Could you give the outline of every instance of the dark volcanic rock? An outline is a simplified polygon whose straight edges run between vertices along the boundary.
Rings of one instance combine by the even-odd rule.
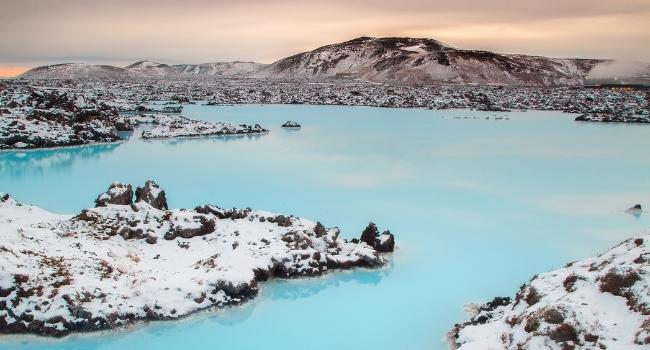
[[[165,191],[160,189],[160,188],[154,181],[148,180],[143,187],[137,187],[135,194],[137,203],[143,201],[148,203],[155,208],[162,210],[167,210],[168,206]]]
[[[626,213],[634,215],[638,217],[643,213],[643,210],[641,204],[637,204],[630,208],[629,208],[625,211]]]
[[[392,252],[394,249],[394,237],[389,231],[385,231],[380,236],[377,226],[373,223],[371,221],[361,234],[360,241],[364,242],[375,249],[380,252]]]
[[[95,201],[97,207],[102,206],[106,206],[107,204],[128,205],[132,203],[133,196],[134,194],[131,185],[118,182],[112,183],[107,191],[99,195]]]
[[[282,127],[287,128],[299,128],[302,126],[296,122],[292,121],[288,121],[283,124],[282,123]]]

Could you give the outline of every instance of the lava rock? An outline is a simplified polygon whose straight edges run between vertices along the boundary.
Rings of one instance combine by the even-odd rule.
[[[294,121],[288,121],[283,124],[282,123],[282,127],[287,128],[300,128],[301,126],[301,125]]]
[[[107,191],[99,195],[95,201],[96,207],[105,206],[109,204],[122,205],[128,205],[132,204],[133,195],[134,195],[131,185],[118,182],[113,182],[109,187]]]
[[[639,217],[642,213],[643,212],[642,207],[640,204],[637,204],[632,207],[627,209],[625,212],[633,215]]]
[[[394,236],[388,231],[384,231],[380,236],[377,226],[373,223],[371,221],[361,234],[360,241],[365,243],[372,247],[376,250],[380,252],[392,252],[394,249]]]
[[[149,204],[153,207],[160,210],[167,210],[168,206],[165,191],[161,189],[154,181],[148,180],[143,187],[137,187],[135,194],[137,203],[143,201]]]

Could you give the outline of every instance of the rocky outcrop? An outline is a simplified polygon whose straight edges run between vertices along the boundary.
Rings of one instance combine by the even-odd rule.
[[[188,119],[183,117],[174,117],[168,116],[166,117],[157,119],[155,127],[142,133],[142,138],[149,139],[183,137],[212,136],[244,135],[249,134],[259,134],[269,132],[258,124],[252,126],[247,124],[235,125],[219,122],[214,122]]]
[[[130,205],[132,202],[134,193],[130,184],[126,184],[118,182],[113,182],[109,187],[107,191],[99,195],[95,201],[97,207],[102,206],[106,206],[107,204],[126,205]]]
[[[145,202],[149,204],[153,207],[160,210],[167,210],[168,206],[165,191],[161,189],[154,181],[148,180],[143,187],[138,187],[135,192],[136,202]]]
[[[393,252],[395,243],[394,241],[394,237],[389,231],[385,231],[380,235],[377,226],[373,223],[371,221],[361,234],[360,241],[365,243],[372,247],[381,252]]]
[[[301,125],[294,121],[288,121],[283,124],[282,125],[283,128],[300,128],[301,126]]]
[[[629,110],[621,110],[617,112],[607,113],[588,113],[582,114],[576,117],[575,121],[589,122],[612,123],[623,123],[642,124],[646,124],[650,123],[650,115],[646,110],[646,114],[638,114],[633,111]]]
[[[643,213],[643,210],[641,204],[637,204],[629,208],[625,211],[626,213],[631,214],[638,217]]]
[[[452,349],[558,349],[647,349],[650,345],[650,234],[627,240],[606,252],[595,257],[568,264],[563,268],[535,276],[517,292],[515,298],[495,298],[492,302],[474,308],[469,321],[455,325],[449,334],[449,341]]]
[[[198,206],[194,209],[167,209],[160,204],[162,190],[151,180],[138,192],[138,201],[128,204],[130,184],[114,183],[105,194],[100,195],[102,205],[84,210],[74,217],[57,215],[36,207],[20,204],[7,195],[0,196],[0,232],[3,238],[0,257],[0,333],[29,333],[51,336],[61,336],[74,332],[83,332],[127,326],[139,321],[176,319],[207,308],[221,308],[242,303],[258,295],[258,283],[271,278],[295,278],[320,275],[338,269],[382,266],[387,260],[380,251],[363,242],[352,242],[339,238],[340,231],[302,218],[248,209],[222,209],[215,205]]]
[[[0,108],[0,149],[20,149],[54,147],[78,145],[102,142],[114,142],[120,140],[113,125],[117,115],[115,108],[79,93],[73,92],[35,88],[28,86],[14,85],[0,97],[0,104],[6,103],[7,108]]]

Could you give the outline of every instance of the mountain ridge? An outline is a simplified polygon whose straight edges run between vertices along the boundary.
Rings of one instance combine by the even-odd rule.
[[[123,68],[106,65],[92,65],[77,63],[60,64],[33,68],[18,78],[45,79],[77,78],[81,79],[174,78],[186,79],[201,78],[252,78],[303,81],[342,80],[356,80],[385,83],[420,84],[501,85],[516,86],[580,86],[585,84],[594,68],[606,66],[616,61],[604,59],[558,58],[519,54],[505,54],[479,50],[460,49],[431,38],[388,37],[380,38],[364,36],[342,42],[325,45],[312,50],[289,56],[268,64],[245,61],[215,62],[196,64],[167,64],[144,60],[136,62]],[[644,71],[641,78],[650,81]]]
[[[412,83],[481,84],[551,86],[581,85],[593,67],[608,60],[552,58],[514,54],[501,54],[488,51],[458,49],[434,39],[389,37],[384,38],[360,37],[344,42],[322,46],[313,50],[286,57],[267,66],[251,76],[261,78],[276,78],[305,80],[339,78],[356,79],[380,82],[389,81]]]

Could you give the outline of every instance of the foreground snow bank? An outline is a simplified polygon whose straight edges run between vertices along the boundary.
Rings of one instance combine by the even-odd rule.
[[[380,266],[387,261],[380,253],[393,250],[393,236],[389,233],[379,234],[373,223],[366,229],[365,238],[371,245],[356,239],[349,242],[339,238],[339,230],[300,218],[247,209],[225,210],[213,205],[200,206],[192,210],[180,209],[167,210],[166,194],[152,181],[148,181],[143,188],[137,188],[134,203],[132,186],[114,182],[107,192],[98,196],[96,208],[85,209],[77,216],[56,215],[36,207],[19,203],[8,195],[0,195],[0,333],[33,333],[42,335],[61,336],[76,331],[90,331],[124,326],[142,320],[175,319],[209,307],[223,307],[244,302],[258,294],[258,282],[273,277],[287,278],[320,275],[331,269]]]
[[[563,268],[535,276],[529,283],[522,286],[513,301],[509,298],[496,298],[489,303],[475,308],[474,316],[468,322],[457,325],[449,332],[451,348],[464,350],[479,349],[649,349],[650,343],[650,234],[638,238],[627,240],[599,256],[568,264]]]

